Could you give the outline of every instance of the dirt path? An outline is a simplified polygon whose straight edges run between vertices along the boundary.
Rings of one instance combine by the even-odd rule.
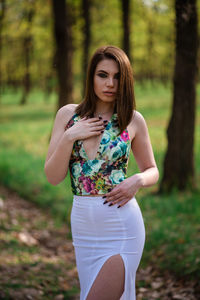
[[[0,288],[0,299],[19,300],[31,299],[36,300],[44,300],[48,299],[59,300],[68,299],[75,300],[79,300],[79,285],[73,248],[70,236],[70,231],[67,225],[57,228],[56,227],[50,215],[29,202],[24,200],[14,193],[9,191],[3,187],[0,187]],[[174,299],[187,300],[195,300],[200,299],[199,283],[195,281],[184,282],[175,278],[170,274],[166,273],[161,275],[155,268],[149,267],[146,269],[139,268],[137,279],[137,300],[170,300]]]

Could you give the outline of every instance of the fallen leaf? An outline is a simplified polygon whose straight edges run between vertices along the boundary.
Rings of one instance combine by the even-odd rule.
[[[28,246],[33,246],[38,244],[38,241],[29,234],[30,233],[24,232],[20,232],[19,234],[18,232],[18,237],[21,242]]]

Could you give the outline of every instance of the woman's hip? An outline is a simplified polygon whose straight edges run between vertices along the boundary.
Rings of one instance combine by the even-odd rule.
[[[142,215],[139,207],[137,202],[134,197],[123,206],[119,208],[117,206],[119,205],[108,206],[108,204],[102,204],[106,200],[101,197],[93,197],[74,196],[72,209],[71,214],[71,219],[72,235],[95,236],[101,237],[105,237],[126,236],[131,236],[142,233],[144,230],[144,225]]]

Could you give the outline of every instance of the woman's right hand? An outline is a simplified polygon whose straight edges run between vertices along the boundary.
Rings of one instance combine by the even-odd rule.
[[[75,140],[81,139],[85,139],[96,135],[100,135],[105,128],[103,120],[99,118],[84,118],[77,122],[71,127],[66,130],[65,131],[65,127],[75,112],[76,105],[72,104],[67,104],[69,105],[64,106],[57,112],[55,120],[51,138],[45,163],[45,173],[49,182],[54,185],[58,184],[63,181],[67,174],[71,154]]]
[[[67,129],[65,133],[68,135],[70,135],[70,138],[75,141],[78,140],[83,140],[93,136],[96,136],[101,134],[105,128],[105,127],[107,124],[108,123],[99,118],[90,118],[84,117],[77,122],[71,127]]]

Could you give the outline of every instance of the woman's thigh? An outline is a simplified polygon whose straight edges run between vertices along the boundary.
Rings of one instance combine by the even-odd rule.
[[[125,269],[123,260],[120,254],[118,254],[110,257],[104,264],[98,274],[90,290],[86,299],[89,300],[119,300],[124,291],[125,273]]]

